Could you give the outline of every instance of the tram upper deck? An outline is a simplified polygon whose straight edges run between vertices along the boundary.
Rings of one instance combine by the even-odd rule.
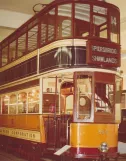
[[[51,3],[19,28],[13,33],[8,37],[0,43],[0,80],[1,85],[23,78],[41,73],[47,71],[58,68],[81,67],[91,67],[102,68],[115,69],[120,66],[120,14],[119,9],[115,6],[111,4],[97,0],[62,0],[58,1],[55,1]]]

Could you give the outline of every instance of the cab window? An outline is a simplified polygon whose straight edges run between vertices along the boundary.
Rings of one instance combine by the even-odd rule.
[[[114,98],[114,85],[105,83],[96,83],[95,86],[95,112],[111,113],[113,112]]]
[[[81,121],[88,120],[91,118],[91,107],[92,91],[91,93],[92,85],[92,76],[88,75],[78,75],[77,77],[76,84],[77,88],[76,89],[75,96],[77,109],[75,110],[77,110],[76,115],[77,115],[77,119]]]

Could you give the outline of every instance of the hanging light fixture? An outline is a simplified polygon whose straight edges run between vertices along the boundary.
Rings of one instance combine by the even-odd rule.
[[[35,14],[37,13],[44,8],[47,4],[38,3],[33,6],[33,10]]]

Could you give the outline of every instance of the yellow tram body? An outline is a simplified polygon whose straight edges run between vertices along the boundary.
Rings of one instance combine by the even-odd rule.
[[[72,148],[71,149],[72,152],[75,157],[80,158],[96,158],[103,154],[104,152],[104,154],[107,158],[116,157],[117,153],[118,139],[118,126],[114,124],[80,124],[72,123],[71,126],[70,144]],[[105,144],[106,147],[102,149],[102,146]]]
[[[14,115],[8,116],[8,115],[0,117],[0,134],[3,135],[16,138],[24,139],[37,142],[45,144],[44,143],[46,142],[45,135],[45,131],[44,127],[43,116],[41,115],[37,115],[37,114],[35,115]]]
[[[97,148],[100,149],[100,147],[101,143],[106,142],[109,148],[113,148],[117,147],[118,142],[117,137],[118,139],[118,125],[112,124],[80,124],[72,123],[71,126],[70,145],[73,147],[93,148]]]

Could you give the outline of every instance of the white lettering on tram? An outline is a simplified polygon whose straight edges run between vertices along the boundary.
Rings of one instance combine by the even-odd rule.
[[[100,52],[113,54],[117,54],[117,49],[105,47],[99,46],[92,46],[92,51]]]
[[[107,58],[109,57],[105,58],[107,57],[97,56],[92,56],[92,61],[98,62],[102,62],[107,63],[117,64],[117,59],[115,58]]]

